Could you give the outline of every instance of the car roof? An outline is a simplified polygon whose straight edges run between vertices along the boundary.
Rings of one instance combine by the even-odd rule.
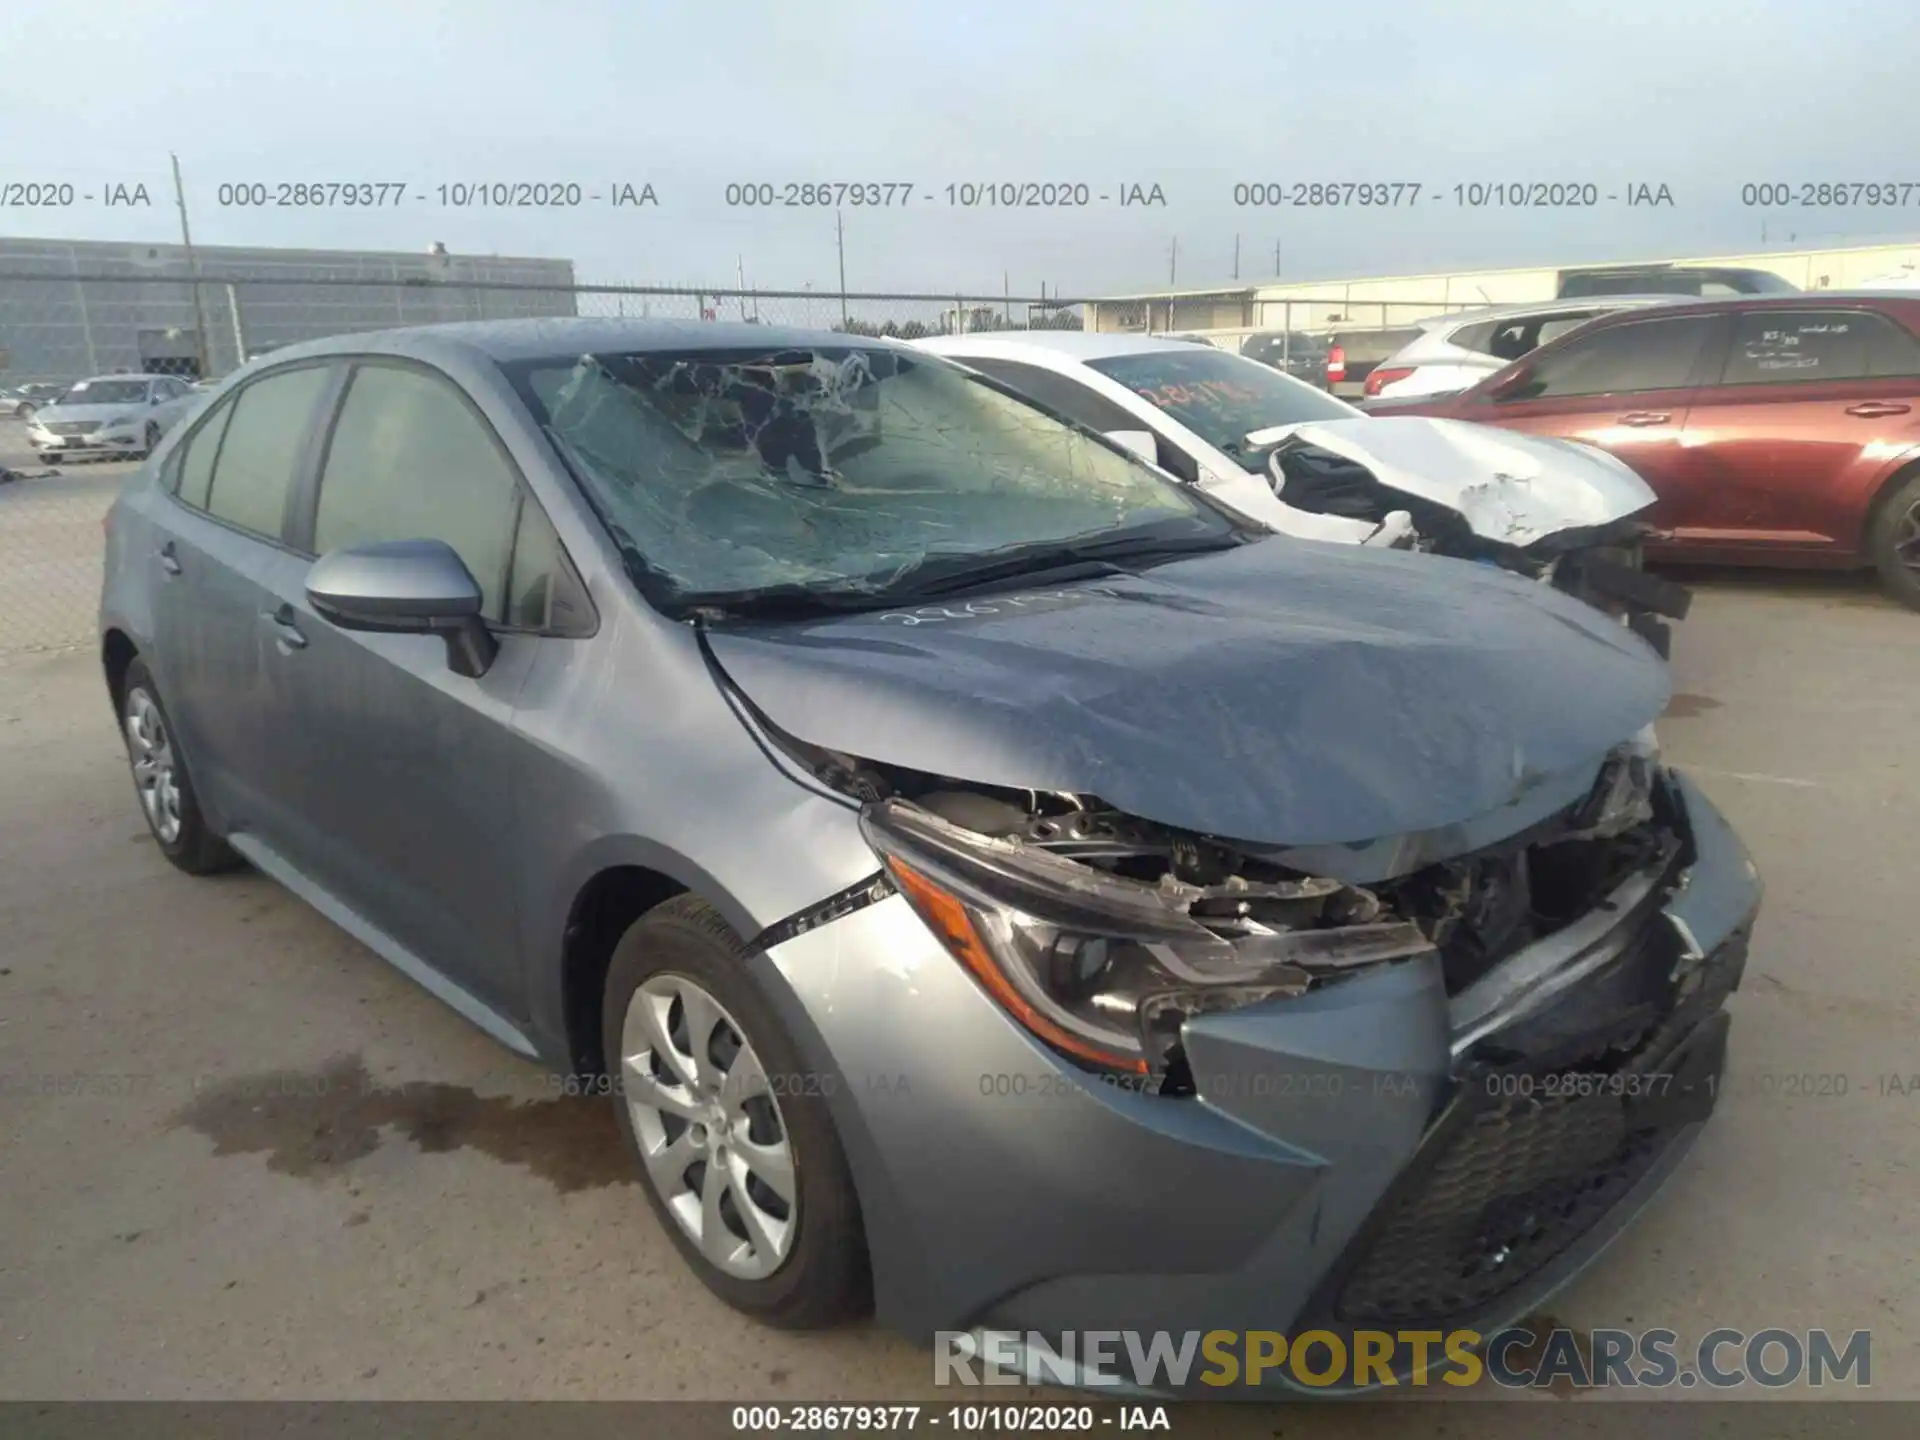
[[[1858,288],[1703,298],[1682,296],[1674,305],[1662,307],[1676,316],[1769,310],[1798,310],[1827,307],[1835,303],[1858,305],[1865,301],[1867,307],[1901,313],[1911,316],[1920,315],[1920,294],[1910,290]],[[1589,324],[1595,327],[1613,324],[1622,317],[1610,314],[1596,317]]]
[[[1606,295],[1565,297],[1548,300],[1503,304],[1490,304],[1453,311],[1418,322],[1424,327],[1432,328],[1490,320],[1498,321],[1571,310],[1585,310],[1597,308],[1624,309],[1673,304],[1693,297],[1651,293],[1635,295]]]
[[[986,353],[989,349],[1007,353],[1022,349],[1042,351],[1084,360],[1169,351],[1188,353],[1194,348],[1192,341],[1124,332],[1024,330],[1020,331],[987,331],[972,335],[932,337],[913,342],[914,346],[938,354]]]
[[[281,346],[259,357],[273,362],[374,349],[399,352],[456,349],[503,363],[572,353],[719,350],[742,348],[848,346],[906,349],[900,342],[850,333],[739,322],[570,317],[458,322],[346,334]]]

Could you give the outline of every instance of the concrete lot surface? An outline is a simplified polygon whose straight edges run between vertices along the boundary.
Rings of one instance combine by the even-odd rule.
[[[569,1099],[295,899],[256,873],[195,881],[167,866],[144,832],[93,655],[89,640],[101,512],[123,469],[88,466],[0,491],[0,1079],[0,1398],[712,1397],[741,1400],[969,1398],[932,1390],[930,1356],[873,1327],[798,1336],[757,1327],[722,1307],[685,1270],[631,1181],[605,1102]],[[1698,777],[1753,848],[1770,890],[1736,1012],[1729,1090],[1704,1138],[1642,1222],[1551,1308],[1569,1326],[1671,1327],[1689,1341],[1718,1326],[1873,1331],[1873,1396],[1920,1397],[1920,1262],[1911,1239],[1920,1204],[1920,1088],[1901,1095],[1919,1071],[1920,946],[1913,923],[1920,788],[1920,617],[1879,598],[1864,581],[1706,577],[1676,646],[1676,699],[1660,728],[1670,757]],[[1286,1434],[1377,1432],[1352,1406],[1289,1419]],[[1275,1433],[1251,1411],[1245,1433]]]

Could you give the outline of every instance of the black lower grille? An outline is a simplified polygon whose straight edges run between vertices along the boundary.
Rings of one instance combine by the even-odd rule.
[[[1684,1128],[1710,1112],[1724,1059],[1728,1015],[1720,1007],[1743,967],[1746,938],[1733,936],[1695,976],[1674,1005],[1631,1039],[1613,1028],[1600,1048],[1560,1050],[1554,1068],[1520,1062],[1469,1067],[1409,1166],[1334,1269],[1317,1310],[1334,1324],[1349,1326],[1470,1326],[1504,1296],[1577,1246],[1655,1165]]]
[[[1406,1195],[1373,1237],[1334,1301],[1335,1317],[1350,1324],[1397,1325],[1470,1315],[1551,1262],[1594,1226],[1653,1165],[1668,1138],[1657,1130],[1631,1128],[1627,1107],[1618,1096],[1507,1097],[1467,1114],[1419,1187]]]

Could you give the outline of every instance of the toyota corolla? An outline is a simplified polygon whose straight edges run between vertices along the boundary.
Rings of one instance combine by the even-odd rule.
[[[1525,1312],[1594,1257],[1673,1171],[1708,1117],[1760,888],[1747,854],[1702,792],[1659,758],[1648,728],[1669,697],[1665,666],[1642,640],[1589,606],[1497,567],[1281,536],[971,370],[891,343],[765,327],[570,320],[440,327],[315,341],[256,360],[134,477],[110,513],[100,650],[143,813],[163,854],[194,875],[251,862],[519,1054],[608,1083],[645,1195],[692,1270],[725,1301],[776,1325],[822,1326],[868,1310],[912,1335],[971,1329],[1482,1328]]]

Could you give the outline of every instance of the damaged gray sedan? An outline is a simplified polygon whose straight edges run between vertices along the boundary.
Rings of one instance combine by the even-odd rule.
[[[1492,1328],[1534,1306],[1597,1254],[1677,1165],[1710,1113],[1760,887],[1743,848],[1698,788],[1662,764],[1649,727],[1669,696],[1665,667],[1642,640],[1589,606],[1497,567],[1281,536],[975,373],[904,346],[764,327],[576,320],[438,327],[320,340],[255,361],[140,471],[110,513],[100,652],[144,813],[162,852],[193,874],[251,861],[507,1045],[608,1092],[658,1220],[699,1277],[727,1302],[777,1325],[824,1325],[870,1309],[902,1331]]]

